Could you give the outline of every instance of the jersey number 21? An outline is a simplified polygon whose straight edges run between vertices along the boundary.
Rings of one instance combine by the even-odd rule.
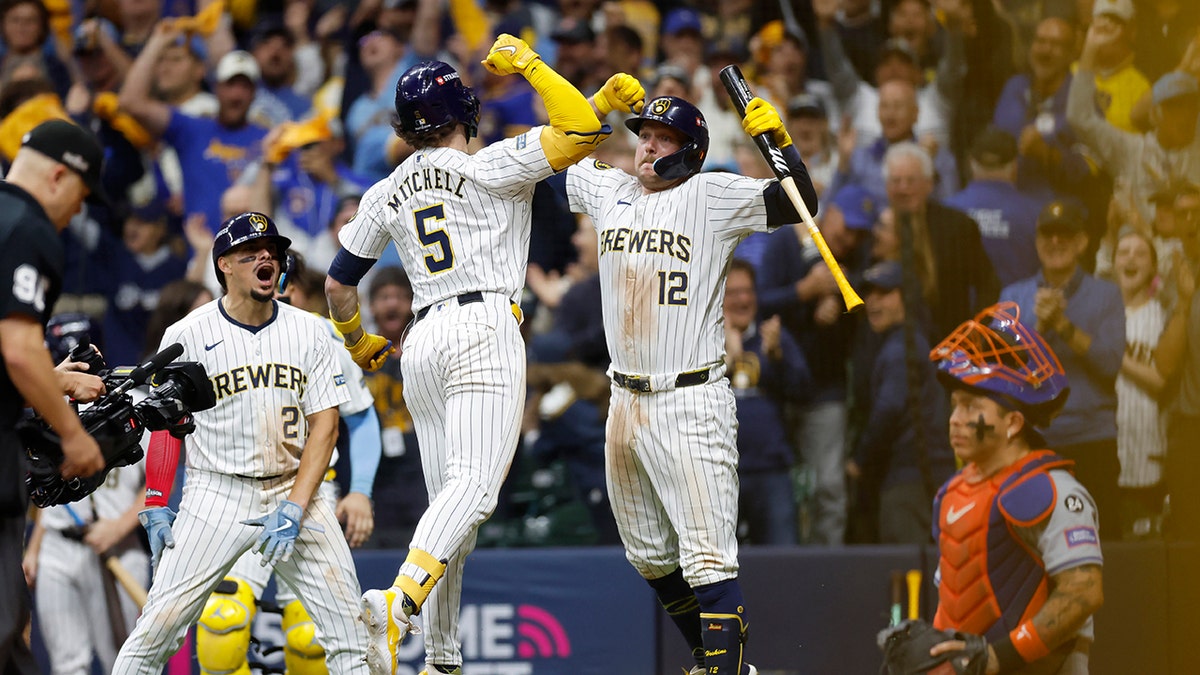
[[[443,204],[437,204],[414,211],[414,217],[418,238],[423,248],[428,251],[424,257],[425,264],[430,274],[437,274],[450,269],[454,266],[454,254],[450,239],[443,226],[434,229],[430,226],[439,221],[445,221]]]

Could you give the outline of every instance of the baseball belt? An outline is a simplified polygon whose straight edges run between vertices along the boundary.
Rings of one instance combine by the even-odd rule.
[[[635,393],[648,393],[652,392],[650,376],[646,375],[630,375],[613,371],[612,381],[619,387],[623,388]],[[675,377],[675,389],[708,383],[711,369],[710,367],[697,370],[684,372]]]
[[[482,291],[473,291],[459,295],[454,298],[460,306],[475,303],[483,302],[484,296]],[[415,322],[420,321],[427,315],[430,309],[439,303],[433,303],[433,304],[417,310],[415,314]],[[523,314],[519,306],[515,303],[510,303],[510,308],[515,318],[519,324],[523,322]]]

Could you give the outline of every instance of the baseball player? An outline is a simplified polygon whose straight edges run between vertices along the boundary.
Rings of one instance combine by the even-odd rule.
[[[34,588],[36,608],[53,675],[88,675],[95,655],[105,673],[110,672],[119,648],[133,626],[140,610],[132,598],[120,587],[106,566],[106,559],[113,556],[144,589],[149,583],[149,564],[147,553],[134,531],[138,526],[137,515],[144,505],[144,464],[140,462],[111,470],[104,483],[84,500],[41,510],[25,552],[26,579]],[[56,361],[64,360],[76,345],[87,345],[96,328],[86,315],[71,313],[54,316],[47,325],[47,346]],[[149,438],[143,437],[143,449]]]
[[[757,669],[743,662],[746,617],[739,582],[736,532],[738,496],[735,400],[725,376],[723,311],[725,280],[735,246],[747,235],[801,220],[777,180],[759,180],[728,173],[700,174],[708,146],[709,130],[701,112],[683,99],[666,96],[652,99],[625,125],[638,136],[632,176],[600,162],[582,163],[568,170],[566,189],[572,211],[589,214],[598,232],[604,325],[611,362],[612,394],[607,429],[607,473],[610,498],[628,559],[652,587],[690,645],[696,662],[691,673],[754,674]],[[742,127],[750,134],[771,133],[784,154],[810,211],[816,213],[817,199],[805,167],[774,108],[758,97],[750,101]]]
[[[493,144],[473,155],[466,154],[468,140],[477,133],[479,101],[452,67],[437,61],[416,64],[401,77],[396,91],[397,131],[416,152],[364,195],[359,211],[340,233],[342,247],[331,266],[326,288],[335,324],[358,365],[376,371],[395,348],[382,336],[363,333],[356,286],[390,241],[395,241],[413,286],[416,319],[405,341],[401,360],[406,396],[416,427],[430,503],[417,526],[409,551],[391,589],[366,591],[361,612],[372,638],[367,657],[372,673],[392,675],[397,671],[395,648],[413,626],[410,618],[428,604],[427,672],[457,673],[462,664],[457,627],[463,563],[475,543],[478,527],[494,511],[499,490],[515,452],[525,395],[525,354],[516,299],[523,288],[531,227],[531,204],[535,183],[587,156],[609,133],[585,98],[520,39],[504,34],[497,39],[483,65],[495,75],[523,74],[545,103],[550,123]],[[606,86],[610,91],[621,79],[615,75]]]
[[[328,339],[333,341],[334,351],[347,378],[346,388],[351,398],[338,407],[340,417],[338,443],[319,491],[336,504],[335,514],[345,525],[346,539],[352,548],[361,546],[371,534],[373,527],[372,488],[381,453],[380,427],[371,393],[367,388],[361,369],[353,362],[348,352],[340,347],[342,340],[327,319],[322,319]],[[210,675],[245,672],[255,606],[274,571],[260,564],[259,556],[248,550],[237,561],[207,601],[197,627],[196,650],[201,672]],[[288,675],[326,675],[325,651],[315,638],[313,621],[290,587],[280,584],[274,601],[282,610],[285,667]],[[322,318],[328,314],[323,290],[325,275],[308,268],[300,255],[293,253],[284,273],[283,290],[277,294],[279,299]],[[351,475],[349,492],[341,499],[334,469],[339,451],[349,451]]]
[[[1091,495],[1071,474],[1072,463],[1046,449],[1040,432],[1062,408],[1069,393],[1067,375],[1041,335],[1021,323],[1016,303],[999,303],[960,326],[930,352],[941,380],[950,392],[952,413],[949,424],[950,443],[965,466],[942,487],[934,501],[934,537],[940,548],[938,579],[939,604],[932,630],[925,625],[905,626],[886,648],[891,673],[923,672],[943,661],[951,661],[956,673],[1050,673],[1084,675],[1088,672],[1088,651],[1093,638],[1092,615],[1103,603],[1098,516]]]
[[[224,296],[195,310],[165,331],[163,345],[182,344],[183,359],[201,362],[208,373],[218,403],[195,417],[195,432],[188,437],[187,474],[178,518],[166,505],[178,458],[179,443],[167,434],[154,433],[147,458],[146,509],[138,515],[150,538],[155,581],[140,620],[119,654],[113,671],[120,675],[157,673],[180,645],[188,626],[200,619],[206,601],[242,554],[253,547],[306,605],[332,672],[365,673],[366,636],[353,618],[360,590],[348,546],[340,532],[331,496],[318,491],[333,451],[338,419],[337,407],[349,398],[326,326],[317,317],[273,299],[289,242],[266,215],[252,212],[230,217],[216,235],[212,255]],[[233,592],[251,612],[252,600]]]

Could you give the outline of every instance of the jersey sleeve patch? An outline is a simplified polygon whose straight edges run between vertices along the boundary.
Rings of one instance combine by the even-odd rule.
[[[1064,532],[1067,548],[1072,548],[1085,545],[1099,545],[1099,540],[1095,528],[1088,526],[1078,526],[1067,529]]]
[[[1024,478],[1000,494],[999,503],[1001,511],[1009,521],[1016,525],[1028,527],[1035,525],[1050,515],[1054,508],[1056,500],[1056,490],[1053,479],[1045,472],[1035,472]]]
[[[597,160],[593,160],[593,164],[596,169],[603,170],[614,169],[613,165],[610,164],[601,160],[595,159]]]

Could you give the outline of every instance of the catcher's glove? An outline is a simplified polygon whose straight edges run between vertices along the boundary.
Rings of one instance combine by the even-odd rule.
[[[922,620],[909,620],[880,632],[877,637],[877,643],[884,652],[884,667],[880,669],[890,675],[923,675],[927,673],[938,675],[985,675],[988,661],[988,647],[984,637],[965,633],[939,630]],[[947,641],[965,641],[964,649],[931,656],[930,651],[933,647]]]

